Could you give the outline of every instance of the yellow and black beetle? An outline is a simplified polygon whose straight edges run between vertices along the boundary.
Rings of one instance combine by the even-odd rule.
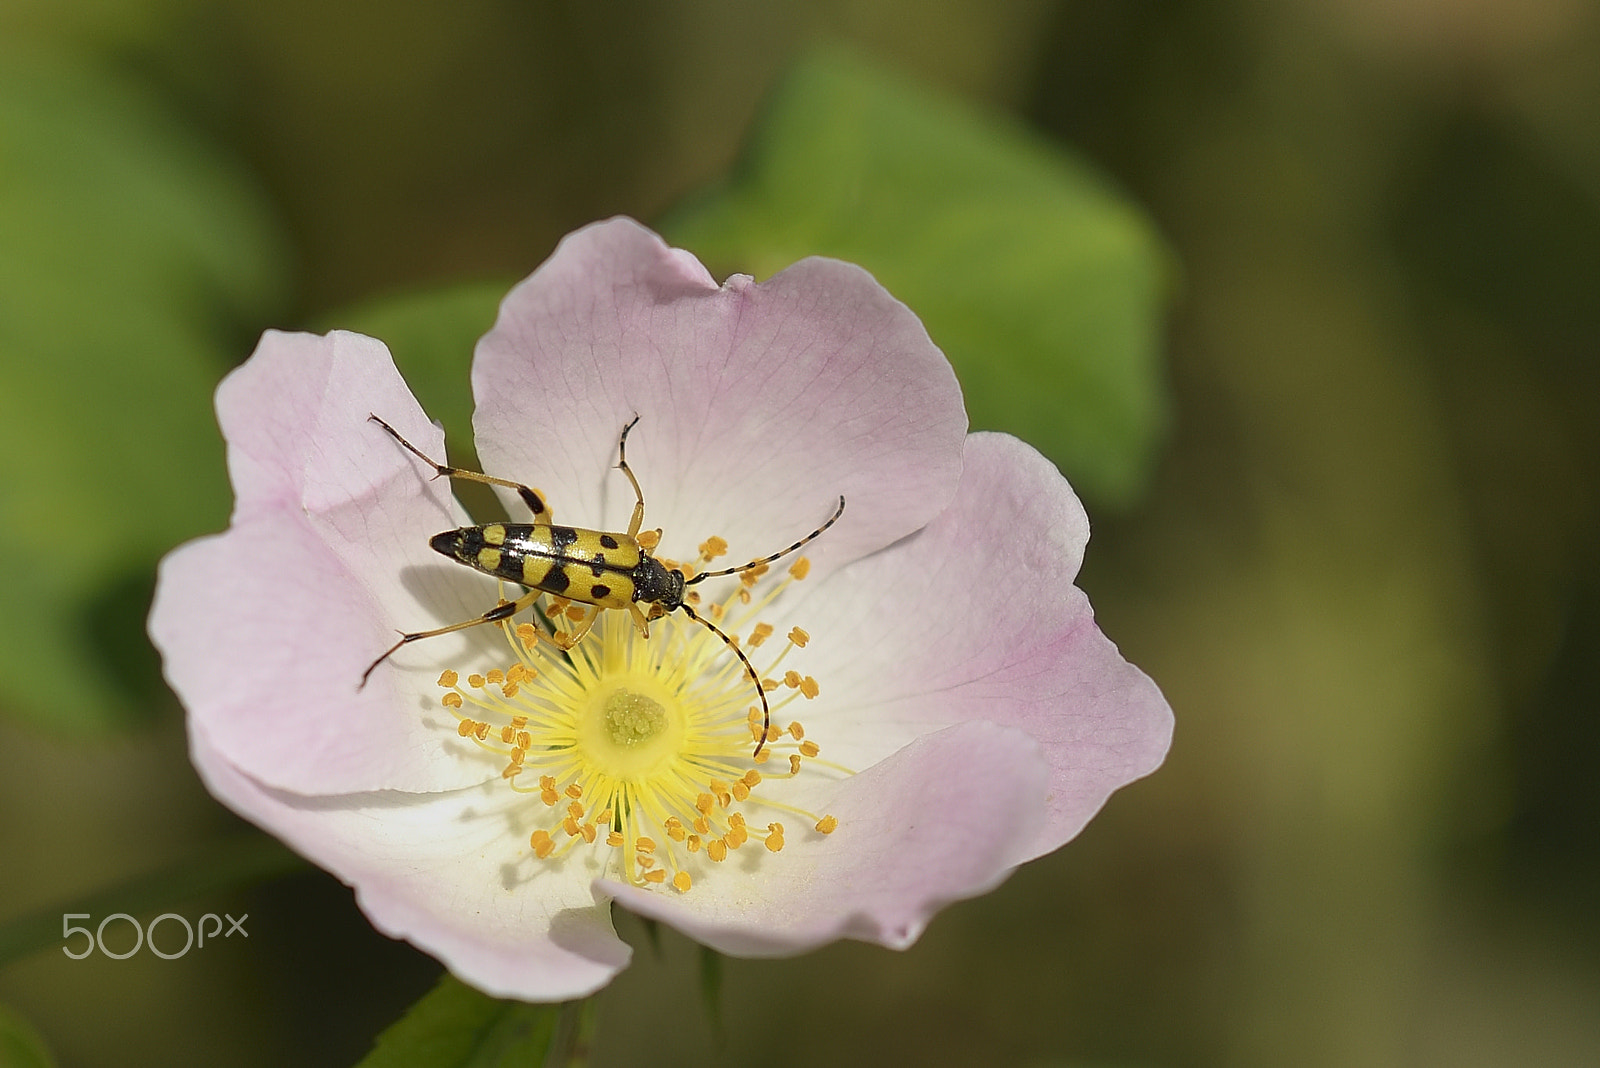
[[[550,511],[540,492],[520,483],[436,463],[375,414],[368,417],[389,433],[398,443],[434,470],[434,477],[460,478],[515,490],[532,513],[533,523],[489,523],[442,532],[430,538],[430,546],[442,555],[485,574],[527,587],[527,593],[471,619],[437,629],[405,634],[363,671],[360,686],[385,659],[410,642],[512,617],[546,593],[593,606],[575,633],[557,638],[538,629],[539,637],[567,650],[585,637],[602,610],[629,610],[642,636],[649,638],[648,622],[677,609],[712,631],[738,656],[761,698],[764,726],[754,753],[760,754],[770,726],[770,709],[760,679],[745,653],[722,631],[685,602],[686,588],[709,578],[731,576],[769,564],[803,547],[829,529],[842,515],[846,501],[841,495],[835,513],[813,532],[778,552],[735,568],[697,573],[691,578],[653,558],[640,536],[645,506],[641,488],[626,460],[626,437],[639,420],[637,415],[621,430],[618,467],[631,484],[637,498],[627,532],[604,532],[552,524]]]

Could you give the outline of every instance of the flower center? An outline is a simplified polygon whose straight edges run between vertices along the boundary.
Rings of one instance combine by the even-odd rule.
[[[648,697],[625,690],[619,690],[605,699],[601,718],[613,747],[629,750],[662,734],[667,724],[666,710],[660,703]]]
[[[683,892],[755,836],[774,854],[784,848],[785,825],[776,818],[754,827],[745,813],[760,809],[804,819],[817,834],[830,834],[838,821],[786,804],[780,797],[784,782],[823,769],[836,774],[846,770],[814,759],[820,751],[799,722],[778,717],[795,699],[813,700],[821,690],[816,680],[780,666],[810,639],[803,629],[791,628],[786,643],[760,660],[776,628],[757,619],[789,584],[804,578],[808,564],[802,557],[770,591],[757,592],[767,568],[741,574],[724,601],[695,607],[742,648],[761,673],[773,717],[759,754],[753,751],[763,732],[759,698],[742,664],[709,628],[675,613],[653,621],[647,641],[625,612],[605,612],[585,638],[562,657],[534,623],[500,624],[512,653],[508,667],[462,678],[452,669],[441,674],[442,704],[458,718],[458,734],[507,759],[502,776],[513,791],[530,795],[528,841],[535,862],[559,863],[580,851],[601,852],[605,863],[639,886],[666,883]],[[572,633],[593,609],[556,598],[545,606],[545,616],[558,636]],[[701,545],[702,563],[727,550],[719,538]]]

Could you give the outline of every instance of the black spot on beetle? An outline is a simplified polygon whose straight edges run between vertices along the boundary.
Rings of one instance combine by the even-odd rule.
[[[551,567],[547,573],[538,583],[539,588],[548,592],[559,594],[565,591],[570,584],[570,579],[562,566],[556,565]]]
[[[617,540],[609,534],[601,533],[599,539],[602,547],[608,549],[615,549],[619,547]]]
[[[597,602],[608,597],[612,592],[609,586],[602,584],[594,584],[591,588],[590,593],[593,600]]]
[[[575,528],[563,526],[551,526],[551,537],[554,547],[558,549],[564,549],[574,544],[578,539],[578,534]]]

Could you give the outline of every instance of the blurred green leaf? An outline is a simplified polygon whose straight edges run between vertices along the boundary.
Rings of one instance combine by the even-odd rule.
[[[1142,490],[1164,422],[1164,395],[1159,356],[1162,305],[1170,287],[1170,260],[1146,216],[1077,158],[997,115],[982,114],[837,52],[823,51],[802,60],[771,98],[731,184],[677,210],[662,223],[665,234],[720,272],[745,271],[764,277],[808,254],[828,255],[860,263],[919,314],[960,375],[974,428],[1004,429],[1029,440],[1056,461],[1084,493],[1105,504],[1126,504]]]
[[[556,1005],[539,1005],[495,999],[479,992],[446,973],[435,988],[414,1005],[403,1018],[380,1034],[373,1050],[357,1068],[491,1068],[533,1065],[571,1065],[580,1063],[586,1055],[587,1038],[579,1024],[586,1002],[572,1002]]]
[[[0,1064],[8,1068],[54,1068],[55,1062],[41,1036],[21,1017],[4,1005],[0,1005]]]
[[[0,452],[11,458],[0,497],[0,684],[0,705],[41,725],[82,733],[133,719],[153,683],[153,654],[140,626],[90,634],[97,619],[142,620],[154,561],[177,542],[224,525],[229,499],[210,397],[219,374],[248,346],[248,334],[230,335],[229,325],[258,320],[282,290],[284,256],[262,203],[246,180],[136,86],[61,58],[0,52]]]

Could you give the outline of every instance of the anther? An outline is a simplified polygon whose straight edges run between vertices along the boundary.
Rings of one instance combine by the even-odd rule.
[[[446,669],[440,676],[438,680],[438,685],[445,688],[452,688],[457,685],[459,677],[457,671],[450,669]]]
[[[837,828],[838,824],[837,818],[831,815],[826,815],[816,824],[815,829],[819,832],[825,835],[830,834]]]
[[[799,648],[804,648],[810,639],[810,634],[797,626],[792,628],[788,635],[789,641]]]
[[[793,579],[797,581],[801,581],[805,579],[809,573],[810,563],[809,558],[802,556],[795,561],[788,570]]]
[[[680,871],[672,878],[672,883],[675,889],[682,893],[686,893],[691,889],[692,881],[690,875],[684,871]]]

